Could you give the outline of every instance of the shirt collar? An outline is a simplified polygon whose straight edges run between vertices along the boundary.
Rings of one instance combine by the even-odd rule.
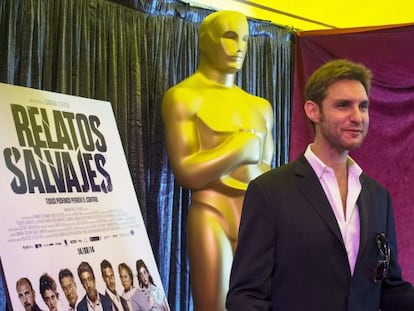
[[[107,288],[105,290],[107,295],[111,298],[112,301],[117,301],[119,300],[118,295],[113,293]]]
[[[331,168],[324,163],[315,155],[311,149],[311,144],[309,144],[304,154],[305,157],[315,172],[319,180],[320,179],[321,179],[325,172],[332,171],[332,168]],[[360,166],[349,156],[347,157],[348,171],[350,176],[354,176],[358,177],[362,174],[362,170]]]
[[[95,307],[101,304],[100,297],[99,293],[97,293],[97,301],[95,303],[90,300],[87,294],[86,296],[88,305],[90,305],[94,310],[95,308]]]

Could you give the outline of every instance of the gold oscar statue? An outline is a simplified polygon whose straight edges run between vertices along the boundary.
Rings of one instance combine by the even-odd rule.
[[[241,69],[246,54],[249,31],[246,17],[238,12],[222,11],[211,14],[204,19],[199,30],[199,66],[195,73],[167,91],[163,98],[162,109],[168,155],[176,180],[185,188],[191,189],[191,203],[188,216],[187,231],[191,284],[195,311],[218,311],[225,310],[225,298],[227,293],[231,266],[238,238],[238,232],[243,199],[249,181],[270,169],[270,164],[273,153],[273,140],[272,136],[273,118],[272,108],[269,102],[262,98],[249,94],[234,84],[236,73]]]

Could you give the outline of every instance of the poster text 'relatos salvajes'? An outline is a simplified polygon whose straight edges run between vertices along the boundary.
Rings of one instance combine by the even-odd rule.
[[[18,140],[19,147],[11,146],[3,150],[4,159],[7,167],[13,175],[10,184],[11,188],[16,194],[35,193],[57,193],[78,192],[83,193],[90,192],[111,192],[113,188],[110,175],[105,168],[107,147],[104,136],[99,128],[102,123],[97,116],[63,111],[11,104],[11,110]]]

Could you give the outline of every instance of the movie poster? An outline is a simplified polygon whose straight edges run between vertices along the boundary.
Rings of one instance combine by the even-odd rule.
[[[142,268],[142,262],[153,281],[152,291],[157,293],[159,297],[148,299],[154,306],[154,311],[167,309],[165,295],[139,208],[111,105],[107,102],[9,85],[0,83],[0,125],[1,129],[0,144],[0,213],[1,217],[0,236],[0,255],[4,280],[13,311],[23,310],[35,304],[43,310],[68,310],[70,301],[77,294],[76,308],[82,311],[86,297],[93,301],[95,295],[105,295],[108,287],[125,298],[131,308],[131,292],[140,290],[137,267]],[[73,275],[73,284],[61,284],[60,279],[69,270]],[[31,283],[34,297],[26,297],[27,280]],[[105,311],[107,300],[102,298],[102,306]],[[106,272],[104,281],[101,264]],[[108,262],[112,267],[108,273]],[[164,303],[164,309],[157,307]],[[55,282],[56,290],[51,290]],[[130,292],[131,281],[134,286]]]

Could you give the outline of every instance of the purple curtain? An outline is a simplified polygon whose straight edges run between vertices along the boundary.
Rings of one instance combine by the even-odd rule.
[[[396,220],[400,263],[403,270],[403,276],[409,281],[414,282],[414,170],[414,25],[405,25],[387,28],[353,29],[346,31],[324,31],[298,33],[296,47],[290,150],[290,159],[296,158],[313,138],[311,128],[303,113],[303,94],[305,81],[314,70],[327,61],[337,58],[346,58],[364,64],[373,71],[373,79],[370,100],[370,127],[368,135],[362,147],[350,155],[359,163],[366,173],[376,179],[390,191],[393,201]]]

